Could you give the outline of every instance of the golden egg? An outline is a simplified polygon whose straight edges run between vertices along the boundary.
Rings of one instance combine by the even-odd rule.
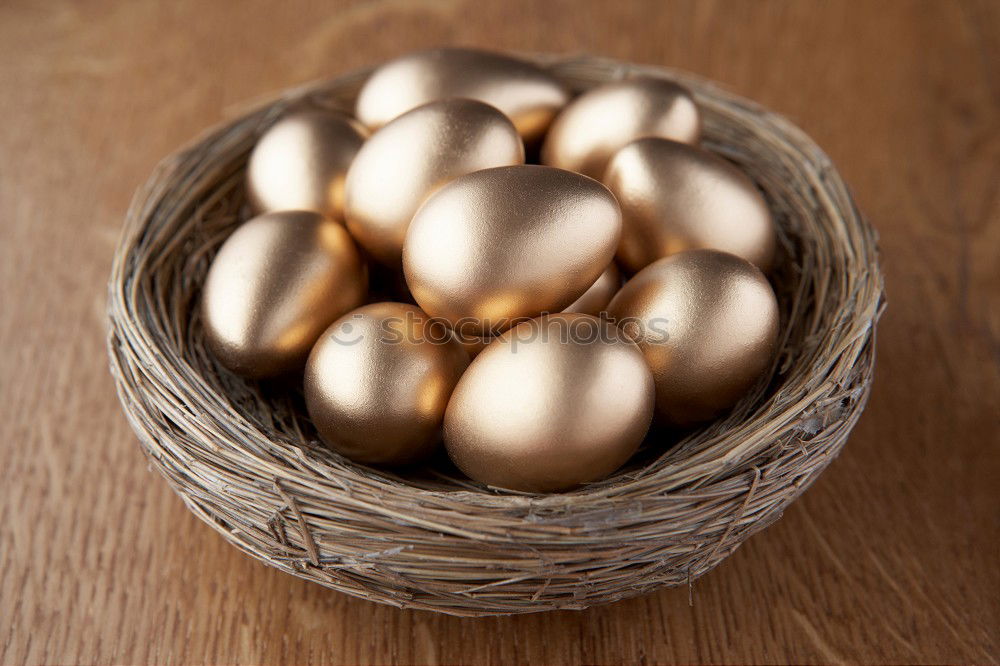
[[[356,106],[356,117],[369,128],[377,129],[403,113],[428,102],[453,97],[476,99],[494,106],[508,116],[526,141],[533,141],[541,137],[555,116],[568,100],[568,92],[554,77],[536,65],[501,54],[472,49],[443,48],[408,54],[384,64],[374,71],[360,91]]]
[[[653,378],[639,350],[608,321],[580,313],[556,313],[521,323],[488,345],[470,365],[456,387],[447,408],[444,424],[445,448],[456,465],[471,478],[486,484],[520,491],[547,492],[563,490],[608,476],[630,458],[645,436],[653,414],[654,393]]]
[[[443,324],[433,321],[415,305],[383,302],[366,305],[345,315],[332,324],[313,349],[306,367],[304,383],[308,411],[323,441],[344,456],[360,462],[380,464],[400,464],[414,461],[429,454],[439,442],[442,421],[451,392],[468,364],[468,356]]]
[[[494,107],[474,100],[457,98],[432,102],[407,112],[393,120],[376,132],[359,151],[348,172],[345,187],[345,215],[347,226],[355,240],[379,261],[389,266],[398,267],[406,230],[417,208],[436,189],[459,176],[490,167],[524,163],[524,150],[522,140],[509,120]]]
[[[750,262],[731,254],[713,250],[689,250],[657,261],[646,267],[625,284],[609,305],[608,312],[627,336],[639,345],[655,377],[658,420],[666,424],[686,426],[712,419],[731,407],[751,388],[769,368],[775,353],[779,327],[778,307],[773,290],[762,272]]]
[[[482,170],[461,177],[442,187],[423,204],[409,226],[403,249],[403,271],[414,299],[428,314],[448,320],[452,326],[468,332],[503,331],[520,319],[533,317],[545,312],[558,312],[575,301],[593,284],[611,261],[620,236],[620,212],[613,196],[601,183],[571,172],[537,165],[519,165]]]
[[[636,272],[657,259],[688,249],[715,249],[730,252],[748,260],[767,272],[772,265],[776,243],[775,225],[765,199],[748,176],[731,163],[709,152],[686,144],[660,138],[646,138],[632,142],[614,155],[606,171],[604,182],[617,197],[623,212],[623,230],[617,258],[629,271]]]
[[[637,138],[656,136],[694,144],[700,140],[701,121],[698,109],[689,91],[670,80],[648,77],[640,77],[606,84],[587,91],[567,106],[552,124],[542,148],[541,161],[545,164],[579,172],[601,180],[608,162],[617,151]]]
[[[221,363],[236,373],[253,378],[276,376],[302,367],[314,343],[332,321],[364,302],[367,288],[367,272],[356,247],[343,225],[317,213],[308,211],[283,211],[264,214],[245,222],[225,241],[210,267],[203,290],[201,308],[208,346]]]
[[[318,110],[305,110],[291,114],[280,120],[262,135],[250,156],[247,168],[247,193],[251,204],[257,212],[296,209],[315,211],[342,220],[344,179],[352,160],[364,141],[363,130],[354,120],[345,115],[330,111]]]
[[[574,312],[597,315],[604,310],[621,286],[621,276],[616,264],[612,262],[586,292],[573,303],[565,308],[563,312]]]

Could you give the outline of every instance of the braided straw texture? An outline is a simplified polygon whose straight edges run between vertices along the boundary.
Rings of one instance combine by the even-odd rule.
[[[120,399],[149,460],[194,513],[237,547],[272,566],[348,594],[391,605],[471,616],[583,608],[639,595],[659,587],[687,584],[715,566],[752,534],[771,524],[837,455],[865,405],[873,373],[876,323],[884,302],[875,231],[863,219],[826,155],[802,132],[782,118],[689,74],[586,57],[536,59],[576,91],[636,73],[666,74],[691,88],[704,114],[706,147],[740,164],[765,192],[778,224],[782,257],[773,276],[783,317],[780,352],[768,377],[727,416],[676,442],[652,433],[635,459],[612,477],[563,494],[536,496],[487,488],[464,479],[443,456],[420,468],[391,472],[351,463],[320,444],[305,412],[299,386],[250,383],[223,370],[206,350],[196,305],[211,258],[229,233],[247,216],[243,184],[245,161],[258,136],[286,110],[305,104],[349,110],[367,71],[294,90],[231,123],[215,129],[161,163],[129,208],[110,279],[108,352]]]

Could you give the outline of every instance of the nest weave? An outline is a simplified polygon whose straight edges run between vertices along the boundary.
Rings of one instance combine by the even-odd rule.
[[[227,372],[207,353],[196,305],[210,261],[225,238],[247,215],[242,179],[248,155],[258,136],[288,109],[305,103],[350,111],[366,71],[295,90],[204,137],[161,163],[129,208],[109,284],[109,355],[121,402],[149,460],[193,512],[243,551],[277,568],[343,592],[382,603],[460,615],[506,614],[581,608],[635,596],[661,586],[688,584],[715,566],[749,536],[774,522],[839,452],[866,403],[873,371],[876,323],[884,301],[875,232],[860,215],[838,173],[821,150],[790,122],[687,73],[588,58],[538,60],[575,91],[636,73],[665,74],[691,88],[704,115],[705,146],[739,164],[764,191],[779,226],[780,263],[772,276],[780,304],[783,336],[771,375],[729,415],[676,443],[652,434],[635,460],[612,477],[567,493],[537,496],[487,488],[465,479],[444,460],[396,473],[352,463],[319,444],[296,387],[251,383]]]

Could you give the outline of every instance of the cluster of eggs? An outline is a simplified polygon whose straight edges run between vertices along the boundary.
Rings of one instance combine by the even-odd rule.
[[[771,365],[778,336],[778,305],[766,276],[775,252],[775,231],[768,207],[752,181],[733,164],[700,148],[700,112],[689,91],[669,80],[636,76],[591,89],[575,97],[544,69],[508,56],[464,49],[442,49],[403,56],[378,68],[360,89],[354,116],[311,108],[290,113],[264,132],[248,160],[247,197],[258,215],[241,225],[223,244],[208,273],[201,303],[207,344],[224,367],[253,379],[304,371],[305,403],[323,442],[354,461],[377,464],[406,464],[430,454],[441,442],[456,465],[471,478],[493,486],[532,492],[558,491],[611,474],[634,454],[653,422],[682,428],[715,418],[734,404]],[[369,273],[384,283],[377,297],[369,295]],[[525,154],[538,155],[540,164],[527,164]]]

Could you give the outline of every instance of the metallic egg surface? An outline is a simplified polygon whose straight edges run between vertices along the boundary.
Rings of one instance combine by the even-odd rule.
[[[527,492],[556,492],[606,477],[626,462],[638,448],[648,429],[653,413],[653,378],[638,348],[624,337],[611,322],[580,313],[558,313],[523,322],[494,340],[474,359],[456,387],[447,408],[444,424],[444,439],[447,452],[458,467],[471,478],[488,485]]]
[[[629,271],[636,272],[657,259],[688,249],[717,249],[741,256],[767,272],[772,265],[776,246],[776,231],[770,210],[764,197],[747,175],[727,160],[694,146],[659,138],[643,138],[628,144],[612,157],[603,181],[617,198],[623,211],[623,230],[617,258]]]
[[[416,461],[432,452],[439,443],[441,425],[451,392],[468,364],[468,356],[443,324],[434,322],[416,306],[400,303],[382,302],[363,306],[335,321],[317,343],[309,357],[304,380],[307,409],[323,441],[334,450],[355,461],[376,464],[401,464]]]
[[[414,299],[430,315],[443,318],[466,333],[499,332],[517,323],[518,319],[534,317],[544,312],[558,312],[582,296],[608,266],[620,239],[620,211],[612,194],[597,181],[566,171],[532,164],[488,169],[463,176],[442,187],[422,205],[409,226],[403,249],[403,272]]]
[[[597,179],[602,179],[608,162],[617,151],[637,138],[655,136],[695,144],[701,139],[701,115],[688,89],[666,79],[647,77],[638,77],[599,86],[584,93],[571,102],[553,122],[542,147],[541,160],[543,164],[579,172]]]
[[[208,346],[221,363],[234,372],[252,378],[271,377],[301,369],[313,344],[331,322],[363,302],[367,292],[367,270],[355,245],[344,227],[332,219],[310,211],[283,211],[263,214],[244,223],[223,243],[208,272],[202,293],[201,310]]]
[[[258,212],[285,210],[312,210],[340,220],[343,215],[343,189],[347,170],[364,140],[363,129],[352,119],[338,112],[311,109],[295,112],[279,120],[260,137],[249,158],[246,175],[247,194],[253,208]]]
[[[459,176],[490,167],[520,164],[524,162],[523,142],[511,122],[494,107],[474,100],[454,98],[429,103],[400,115],[372,135],[360,149],[348,171],[345,186],[345,216],[347,227],[356,241],[381,263],[398,268],[407,226],[421,203],[439,187]]]
[[[494,106],[510,118],[524,140],[531,143],[543,135],[554,117],[569,99],[569,93],[552,75],[534,64],[498,53],[464,48],[441,48],[408,54],[383,64],[372,73],[361,89],[356,104],[356,117],[370,129],[377,129],[403,113],[428,102],[453,97],[476,99]]]
[[[622,282],[620,271],[613,261],[584,294],[562,311],[567,312],[574,312],[597,315],[604,310],[621,286]]]
[[[656,387],[657,420],[662,423],[677,426],[689,426],[715,418],[733,406],[769,369],[775,354],[779,330],[779,311],[774,292],[762,272],[750,262],[731,254],[713,250],[689,250],[655,261],[630,279],[612,300],[607,311],[627,336],[638,344],[654,376]]]

